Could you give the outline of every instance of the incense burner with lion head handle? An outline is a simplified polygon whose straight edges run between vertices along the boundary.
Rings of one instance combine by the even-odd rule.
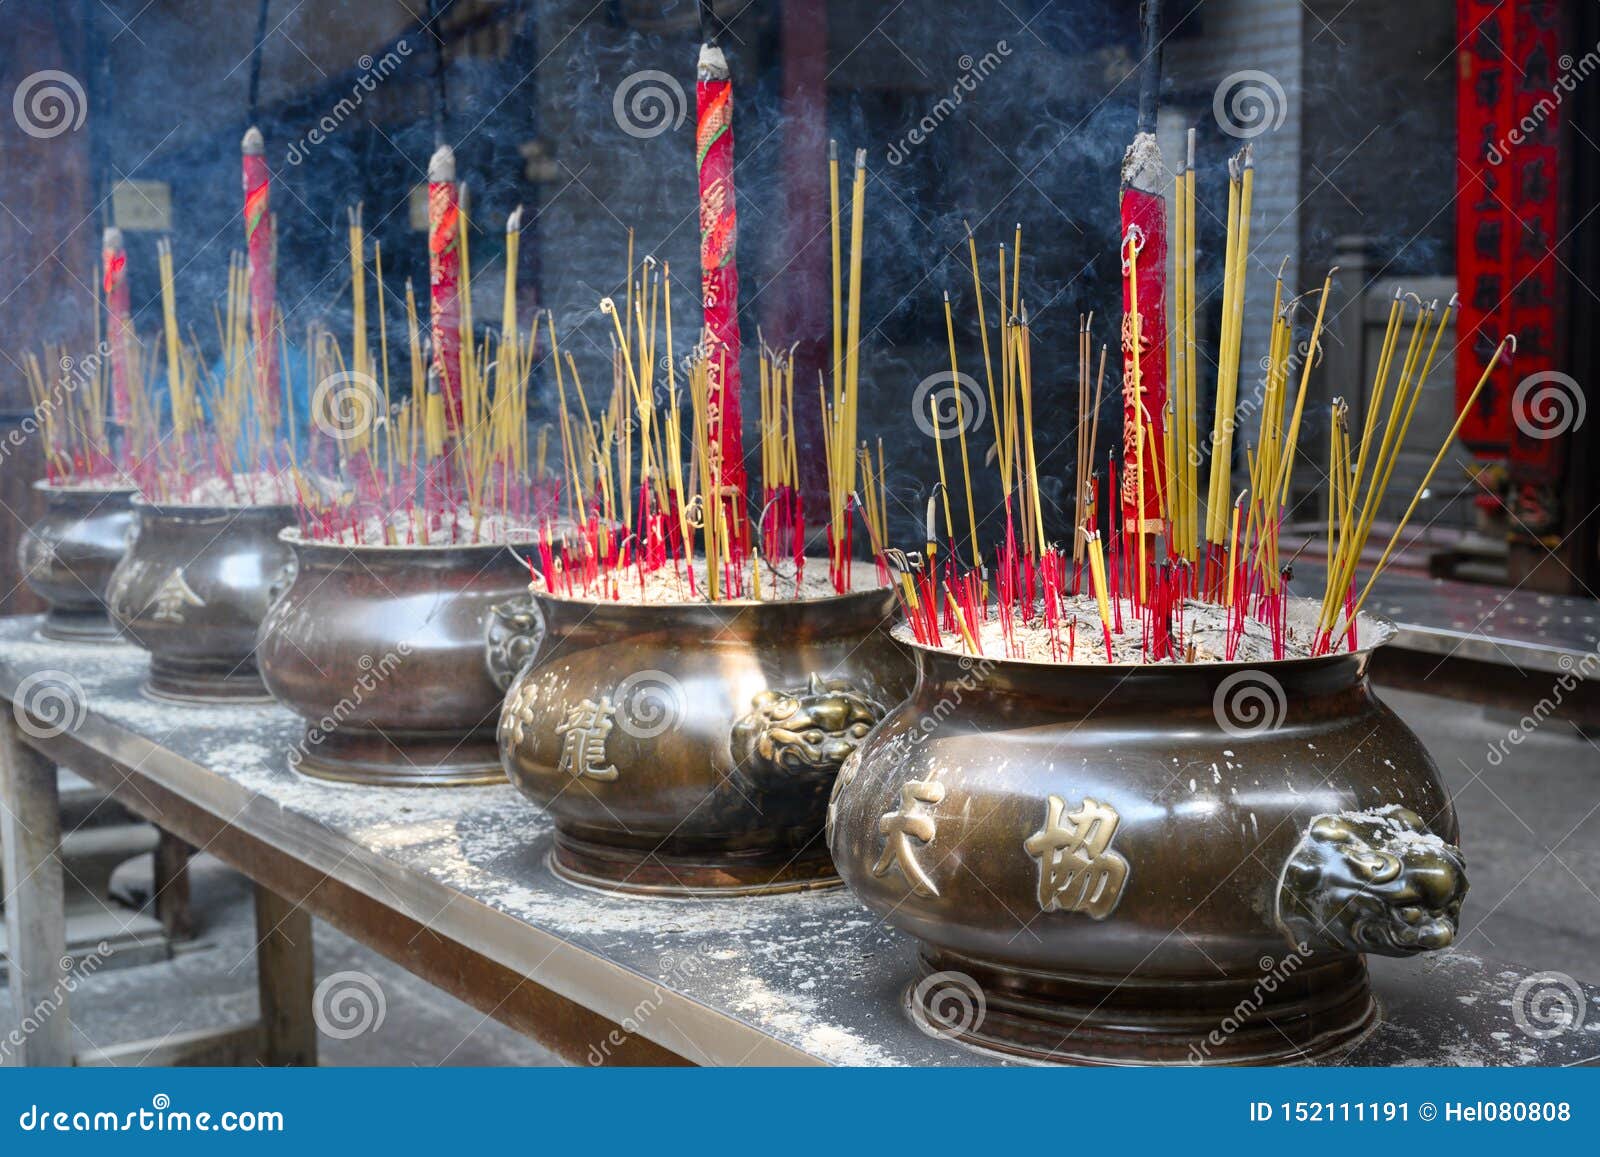
[[[783,891],[838,883],[822,837],[826,803],[839,767],[885,713],[911,689],[912,659],[888,633],[896,614],[892,591],[877,589],[806,601],[633,604],[589,601],[537,592],[500,610],[508,629],[491,638],[491,654],[508,655],[507,637],[522,638],[498,727],[501,758],[513,784],[555,818],[554,869],[566,877],[610,890],[669,895],[726,895]]]
[[[17,556],[19,574],[28,587],[49,605],[39,632],[47,638],[80,642],[114,641],[120,632],[108,615],[105,598],[111,575],[124,554],[134,521],[131,503],[136,491],[132,488],[76,487],[37,481],[33,488],[44,496],[45,513],[19,538]]]
[[[1100,1063],[1251,1063],[1313,1058],[1357,1039],[1376,1017],[1363,953],[1405,955],[1446,947],[1455,937],[1466,880],[1453,806],[1421,741],[1373,694],[1365,674],[1370,648],[1391,633],[1388,625],[1363,616],[1361,652],[1273,662],[1116,665],[1061,664],[974,658],[915,644],[919,683],[844,764],[829,809],[829,845],[842,877],[869,908],[920,942],[922,971],[905,996],[912,1016],[972,1045],[1042,1060]]]
[[[255,663],[256,630],[272,601],[287,583],[293,555],[278,539],[279,531],[294,521],[293,508],[282,503],[239,506],[153,502],[135,498],[136,529],[126,553],[109,582],[107,598],[112,617],[132,640],[151,654],[144,691],[153,697],[183,702],[264,701],[268,698]]]

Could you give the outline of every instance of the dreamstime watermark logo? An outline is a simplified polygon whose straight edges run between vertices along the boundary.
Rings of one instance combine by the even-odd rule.
[[[413,649],[410,641],[402,641],[376,659],[368,652],[358,656],[357,665],[362,672],[353,682],[349,692],[326,714],[308,726],[300,744],[289,753],[291,766],[298,764],[306,755],[309,748],[320,744],[366,702],[368,696],[375,692],[385,683],[410,655]]]
[[[1295,945],[1292,951],[1280,958],[1263,956],[1257,961],[1261,974],[1250,990],[1221,1020],[1216,1027],[1198,1042],[1190,1046],[1188,1060],[1191,1065],[1205,1064],[1214,1049],[1219,1048],[1248,1022],[1267,1002],[1314,953],[1308,944],[1302,942]]]
[[[664,951],[657,960],[658,981],[653,985],[650,993],[638,1002],[601,1041],[590,1046],[586,1059],[589,1066],[598,1066],[607,1062],[615,1050],[625,1044],[630,1036],[636,1035],[665,1002],[668,989],[694,978],[707,968],[708,962],[700,948],[682,955]]]
[[[627,134],[638,139],[649,139],[680,128],[688,113],[687,101],[683,88],[671,74],[658,70],[641,70],[628,75],[616,88],[613,98],[613,113],[618,126]]]
[[[100,968],[114,953],[108,942],[100,941],[92,951],[75,958],[70,955],[62,957],[59,963],[61,973],[49,994],[39,1000],[29,1012],[17,1021],[4,1038],[0,1038],[0,1061],[8,1060],[35,1033],[64,1006],[67,997],[76,992],[81,983]]]
[[[1287,711],[1286,694],[1278,679],[1263,671],[1251,669],[1231,673],[1220,682],[1213,697],[1213,714],[1218,725],[1228,735],[1240,738],[1275,730],[1283,724]]]
[[[332,374],[317,383],[311,402],[312,421],[317,430],[336,441],[350,440],[368,433],[378,421],[379,401],[379,385],[372,376],[364,372],[347,370]]]
[[[1586,400],[1583,389],[1575,379],[1564,373],[1551,370],[1531,374],[1520,381],[1514,391],[1512,401],[1513,418],[1518,430],[1528,438],[1541,441],[1555,438],[1581,427],[1586,417]]]
[[[1536,731],[1565,703],[1567,696],[1586,683],[1600,666],[1600,652],[1590,651],[1575,661],[1569,653],[1559,656],[1557,662],[1562,669],[1549,693],[1540,699],[1508,732],[1505,737],[1489,745],[1486,758],[1490,766],[1498,767],[1503,763],[1511,748],[1519,746]]]
[[[1284,88],[1274,76],[1261,70],[1240,70],[1225,76],[1213,94],[1213,114],[1220,128],[1229,135],[1243,139],[1250,139],[1281,127],[1287,117],[1288,101]]]
[[[367,973],[356,971],[342,971],[330,975],[319,984],[314,994],[313,1019],[320,1032],[333,1039],[348,1040],[381,1029],[386,1017],[386,997],[377,980]]]
[[[904,733],[912,744],[920,744],[935,732],[945,719],[949,718],[962,704],[965,694],[976,690],[994,670],[997,664],[995,658],[962,656],[958,662],[964,673],[959,680],[946,684],[946,693],[929,709],[918,718],[916,726]]]
[[[34,72],[24,78],[14,92],[12,104],[15,119],[25,133],[38,139],[50,139],[81,128],[86,120],[88,109],[87,97],[81,83],[69,73],[59,70],[47,69]]]
[[[4,461],[12,452],[21,448],[43,427],[48,427],[55,415],[80,388],[99,379],[100,371],[113,350],[110,341],[102,340],[92,352],[77,359],[63,352],[58,361],[59,374],[52,383],[49,391],[0,441],[0,462]]]
[[[1531,1038],[1542,1040],[1550,1039],[1583,1025],[1587,1009],[1586,996],[1578,982],[1568,974],[1552,971],[1531,974],[1519,982],[1511,998],[1512,1018],[1518,1029]]]
[[[365,97],[375,91],[380,82],[388,78],[412,52],[409,42],[403,38],[379,59],[365,53],[356,62],[362,71],[352,86],[349,95],[343,97],[303,136],[289,145],[286,158],[289,165],[297,166],[305,160],[315,148],[326,141],[363,104]]]
[[[1483,158],[1492,166],[1498,166],[1506,160],[1512,148],[1536,137],[1568,95],[1576,91],[1579,84],[1600,69],[1600,43],[1576,61],[1570,54],[1563,54],[1557,62],[1560,73],[1552,84],[1549,94],[1541,97],[1513,127],[1495,143],[1486,145]]]
[[[986,394],[971,376],[963,372],[952,377],[951,371],[945,370],[926,376],[915,388],[912,400],[913,419],[925,435],[943,440],[957,437],[959,433],[974,434],[981,426],[988,413]]]
[[[909,1000],[911,1019],[921,1031],[930,1036],[943,1039],[955,1038],[977,1032],[987,1016],[987,1000],[981,986],[971,975],[957,971],[940,971],[922,978],[912,989]]]
[[[926,141],[999,66],[1003,59],[1009,57],[1012,52],[1007,40],[996,41],[995,47],[976,59],[970,54],[962,54],[957,61],[961,74],[947,95],[943,96],[905,135],[888,147],[885,157],[891,165],[898,166],[908,159],[913,148]]]
[[[13,699],[13,713],[18,725],[25,734],[37,739],[50,739],[75,730],[80,726],[87,712],[87,699],[83,686],[73,674],[62,670],[48,669],[30,674],[20,681]]]
[[[630,674],[617,688],[615,698],[618,723],[623,731],[637,739],[651,739],[680,726],[686,714],[687,704],[684,689],[675,677],[661,670],[649,669]]]

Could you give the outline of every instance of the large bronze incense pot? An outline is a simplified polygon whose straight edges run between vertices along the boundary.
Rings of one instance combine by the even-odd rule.
[[[1422,743],[1371,691],[1365,672],[1371,649],[1392,632],[1388,624],[1362,616],[1359,652],[1256,664],[1073,665],[974,658],[911,643],[920,671],[914,693],[879,725],[841,770],[829,810],[828,841],[842,877],[870,909],[920,942],[922,974],[907,989],[908,1010],[919,1023],[980,1047],[1042,1060],[1099,1063],[1254,1063],[1312,1059],[1357,1039],[1375,1020],[1363,953],[1406,956],[1451,944],[1467,885],[1452,804]]]
[[[33,487],[45,497],[44,515],[21,536],[18,545],[18,570],[26,585],[49,604],[39,632],[50,639],[100,643],[117,639],[120,633],[106,611],[106,591],[113,571],[123,555],[134,520],[131,503],[136,492],[132,487],[115,489],[66,486],[37,481]]]
[[[298,560],[295,579],[261,625],[257,649],[263,677],[273,697],[306,719],[305,738],[289,755],[291,766],[309,776],[366,785],[447,786],[504,782],[494,736],[503,692],[485,664],[485,634],[491,608],[525,588],[529,573],[513,547],[502,544],[410,546],[350,545],[302,540],[297,530],[281,536]]]
[[[287,585],[293,563],[291,552],[277,538],[279,531],[294,521],[293,507],[275,504],[241,506],[162,503],[134,499],[135,531],[126,553],[110,580],[107,597],[112,615],[128,637],[150,653],[150,669],[143,689],[153,697],[184,702],[264,701],[268,698],[254,659],[256,631],[273,598]]]
[[[822,838],[826,802],[838,769],[875,723],[910,690],[914,671],[910,656],[889,634],[896,603],[888,588],[806,601],[650,604],[599,602],[535,593],[503,608],[492,652],[510,683],[499,725],[500,753],[510,779],[556,820],[553,869],[571,879],[612,890],[665,895],[735,895],[818,887],[838,882]]]

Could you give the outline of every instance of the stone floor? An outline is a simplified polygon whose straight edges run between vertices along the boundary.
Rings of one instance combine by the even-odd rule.
[[[1463,945],[1479,956],[1541,969],[1565,971],[1591,981],[1600,976],[1600,774],[1600,746],[1569,724],[1552,719],[1524,734],[1518,718],[1415,693],[1386,691],[1383,696],[1427,742],[1456,797],[1473,885],[1464,912]],[[201,858],[194,867],[193,900],[200,937],[169,963],[95,973],[72,999],[78,1048],[89,1048],[250,1019],[254,1014],[253,916],[247,884],[216,862]],[[382,1023],[353,1037],[322,1037],[321,1062],[330,1065],[543,1065],[558,1063],[536,1045],[419,980],[319,922],[315,948],[319,978],[343,971],[364,973],[382,998]],[[10,1020],[6,996],[0,991],[0,1017]]]

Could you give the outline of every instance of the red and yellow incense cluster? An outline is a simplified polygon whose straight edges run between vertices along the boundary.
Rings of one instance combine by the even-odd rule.
[[[990,365],[990,336],[974,242],[968,237],[994,428],[985,437],[957,410],[968,520],[958,531],[942,447],[938,451],[946,553],[941,557],[935,502],[931,500],[923,556],[891,551],[905,615],[918,642],[982,653],[984,637],[998,638],[1006,657],[1039,657],[1017,634],[1024,626],[1055,662],[1077,659],[1077,619],[1093,616],[1107,662],[1234,660],[1248,630],[1277,658],[1358,648],[1357,616],[1460,428],[1459,416],[1362,584],[1357,573],[1454,308],[1398,294],[1392,306],[1365,416],[1357,423],[1341,398],[1330,408],[1327,567],[1313,626],[1291,639],[1289,585],[1293,569],[1281,558],[1280,539],[1294,502],[1292,481],[1301,446],[1312,370],[1321,356],[1333,270],[1316,293],[1286,299],[1281,276],[1275,288],[1254,441],[1244,446],[1245,484],[1236,492],[1233,479],[1253,191],[1253,163],[1248,148],[1230,161],[1216,385],[1208,443],[1200,442],[1197,326],[1195,180],[1192,133],[1188,159],[1175,181],[1175,243],[1159,284],[1171,290],[1152,304],[1145,262],[1159,251],[1143,244],[1137,223],[1122,236],[1124,437],[1099,470],[1095,442],[1106,366],[1103,346],[1091,391],[1092,315],[1079,328],[1077,453],[1070,557],[1044,537],[1033,443],[1031,341],[1013,255],[1010,286],[1000,259],[999,394]],[[1005,536],[987,559],[979,550],[967,437],[990,443],[1002,478]],[[1501,343],[1477,387],[1516,345],[1510,336]],[[952,379],[958,373],[948,294],[945,302]],[[1202,502],[1199,471],[1209,456],[1209,482]],[[1173,390],[1155,413],[1150,404],[1164,396],[1169,366]],[[1296,343],[1297,322],[1308,318],[1307,336]],[[962,537],[972,542],[967,561],[960,560]],[[1107,495],[1100,479],[1120,479]],[[1153,366],[1162,389],[1148,388]]]

